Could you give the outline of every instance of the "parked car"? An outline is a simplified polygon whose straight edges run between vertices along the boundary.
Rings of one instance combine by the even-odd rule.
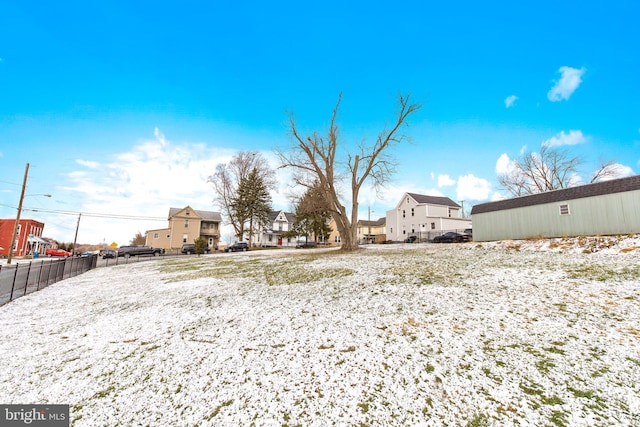
[[[104,249],[106,250],[102,250],[101,253],[102,259],[112,258],[116,258],[117,254],[117,253],[115,250],[111,249]]]
[[[316,247],[316,243],[312,241],[307,241],[309,242],[302,242],[297,244],[296,247],[297,248],[314,248]]]
[[[249,249],[248,244],[247,242],[237,242],[225,248],[225,252],[229,252],[246,251]]]
[[[182,248],[181,249],[181,253],[189,255],[191,254],[195,254],[196,253],[195,248],[195,244],[183,244]],[[206,247],[204,251],[205,253],[209,253],[211,248],[207,247]]]
[[[163,254],[164,250],[160,248],[154,248],[150,246],[140,245],[134,246],[122,246],[118,248],[117,255],[119,257],[123,257],[128,258],[132,256],[157,256]]]
[[[417,236],[413,235],[415,236],[409,236],[406,240],[405,238],[405,243],[413,243],[417,241]]]
[[[62,249],[55,249],[51,248],[46,250],[45,255],[50,257],[55,256],[64,257],[68,257],[72,256],[72,253]]]
[[[436,243],[454,243],[467,242],[470,240],[470,236],[465,234],[454,232],[448,232],[438,236],[434,237],[433,242]]]

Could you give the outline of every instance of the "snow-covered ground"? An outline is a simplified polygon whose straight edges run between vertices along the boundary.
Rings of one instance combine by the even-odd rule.
[[[318,250],[273,250],[154,261],[96,269],[0,307],[0,403],[68,403],[74,426],[315,425],[542,426],[640,425],[640,238],[569,239],[446,245],[420,244],[375,245],[353,254]]]

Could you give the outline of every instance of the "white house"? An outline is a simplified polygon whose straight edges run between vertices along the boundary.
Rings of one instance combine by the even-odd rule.
[[[295,221],[294,214],[282,211],[272,211],[269,216],[266,226],[256,230],[253,235],[251,244],[252,246],[271,247],[281,246],[286,247],[295,247],[297,238],[283,237],[282,234],[292,229]]]
[[[412,236],[416,236],[419,241],[425,241],[430,240],[434,237],[448,231],[461,231],[471,228],[472,220],[460,217],[462,207],[447,197],[431,196],[409,193],[405,193],[394,209],[387,211],[386,216],[386,232],[388,240],[397,241],[403,241]]]

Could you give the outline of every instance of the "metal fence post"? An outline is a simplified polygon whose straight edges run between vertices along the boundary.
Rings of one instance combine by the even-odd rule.
[[[24,297],[27,293],[27,290],[28,286],[30,273],[32,264],[32,262],[29,262],[28,270],[27,273],[25,281],[25,287],[23,295]]]
[[[11,290],[10,297],[9,301],[12,301],[14,292],[18,269],[20,264],[16,262],[15,267],[14,276]]]
[[[44,261],[40,261],[40,269],[38,277],[36,291],[38,291],[42,280],[42,272]]]

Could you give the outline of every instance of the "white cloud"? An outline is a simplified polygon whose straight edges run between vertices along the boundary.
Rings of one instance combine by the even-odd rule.
[[[491,184],[485,179],[477,177],[472,174],[466,175],[458,178],[457,197],[458,200],[484,200],[488,199],[491,193]]]
[[[587,139],[580,130],[570,130],[568,135],[563,131],[549,139],[544,141],[542,145],[546,147],[555,147],[569,145],[575,145],[583,143],[587,141]]]
[[[451,179],[449,175],[445,174],[441,174],[439,175],[438,176],[438,187],[442,187],[451,186],[455,184],[456,182],[455,180]]]
[[[500,175],[507,173],[511,170],[511,166],[512,164],[511,160],[507,154],[503,153],[498,159],[496,162],[496,166],[495,169],[497,174]]]
[[[90,161],[79,159],[77,159],[76,162],[78,164],[86,167],[92,169],[97,169],[100,165],[98,162],[94,161]]]
[[[510,108],[513,107],[515,102],[518,98],[518,97],[514,95],[510,95],[512,96],[508,96],[504,101],[505,105],[506,108]]]
[[[507,197],[502,194],[498,192],[493,192],[490,198],[490,201],[497,201],[506,199]]]
[[[566,66],[563,66],[558,70],[561,74],[561,78],[555,82],[554,86],[549,91],[547,95],[549,100],[553,102],[556,102],[564,100],[568,100],[573,93],[582,82],[581,78],[586,71],[584,67],[578,69]]]

